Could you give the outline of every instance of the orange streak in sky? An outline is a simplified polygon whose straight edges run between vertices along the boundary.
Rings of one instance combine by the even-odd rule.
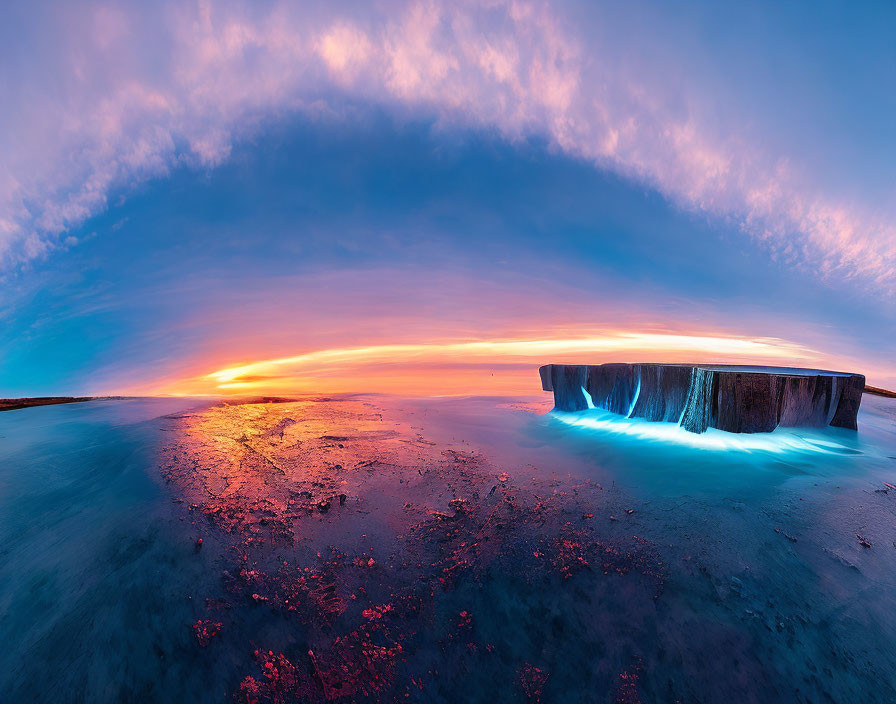
[[[469,340],[322,349],[283,358],[266,359],[223,367],[202,375],[169,383],[156,392],[183,395],[203,394],[226,395],[358,392],[383,392],[432,395],[453,394],[533,394],[541,391],[535,367],[548,362],[600,363],[610,361],[722,362],[743,363],[804,364],[821,360],[824,356],[807,347],[776,338],[746,338],[708,334],[647,333],[607,331],[595,336],[570,338]]]

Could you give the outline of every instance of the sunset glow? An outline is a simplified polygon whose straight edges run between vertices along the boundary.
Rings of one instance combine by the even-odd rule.
[[[357,390],[422,394],[530,393],[538,391],[536,368],[546,360],[574,362],[578,359],[596,363],[624,357],[641,361],[687,361],[703,359],[737,363],[755,361],[782,363],[792,359],[814,364],[820,357],[819,353],[806,347],[778,339],[744,339],[720,336],[605,331],[602,335],[585,338],[549,339],[506,339],[390,345],[318,350],[290,357],[257,361],[220,369],[200,377],[177,381],[161,390],[174,394],[219,394],[224,395],[329,392]]]
[[[560,702],[896,702],[896,328],[896,1],[570,0],[12,0],[0,3],[0,656],[0,702],[528,704]]]

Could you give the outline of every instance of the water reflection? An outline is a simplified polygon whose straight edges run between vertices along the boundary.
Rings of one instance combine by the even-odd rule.
[[[529,399],[410,399],[367,397],[256,404],[139,400],[36,409],[0,416],[1,637],[8,646],[0,653],[0,701],[233,701],[555,701],[565,698],[614,701],[890,701],[896,698],[896,494],[896,402],[865,398],[858,433],[783,430],[765,437],[734,436],[741,444],[694,445],[695,434],[670,437],[662,425],[586,412],[573,418],[547,413],[543,402]]]

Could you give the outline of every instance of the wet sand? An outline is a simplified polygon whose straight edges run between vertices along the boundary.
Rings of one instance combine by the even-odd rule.
[[[625,599],[650,607],[663,591],[665,567],[650,542],[624,530],[600,530],[608,521],[625,523],[634,511],[592,480],[560,482],[534,467],[496,465],[481,449],[464,441],[430,438],[425,418],[377,401],[350,399],[216,407],[204,412],[170,419],[177,440],[165,448],[162,473],[183,501],[198,538],[212,534],[227,544],[222,572],[223,591],[210,597],[208,612],[193,625],[201,648],[224,635],[235,610],[250,611],[277,624],[238,686],[238,699],[248,701],[386,699],[414,696],[447,699],[516,696],[538,701],[551,675],[550,664],[564,648],[531,643],[530,627],[562,629],[563,593],[588,589],[574,597],[578,610],[605,609],[620,600],[612,579],[624,580]],[[558,613],[552,616],[544,608],[498,624],[480,591],[508,590],[493,598],[497,610],[508,600],[543,592]],[[592,669],[618,679],[619,696],[633,698],[642,660],[620,652]]]

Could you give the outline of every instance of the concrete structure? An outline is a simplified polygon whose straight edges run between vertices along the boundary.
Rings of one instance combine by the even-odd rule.
[[[857,430],[857,416],[865,381],[862,375],[810,369],[749,366],[637,363],[612,363],[599,365],[548,364],[539,369],[543,390],[554,392],[555,410],[578,411],[596,407],[626,416],[661,422],[674,422],[690,432],[703,433],[710,427],[736,433],[770,432],[779,426],[840,427]]]

